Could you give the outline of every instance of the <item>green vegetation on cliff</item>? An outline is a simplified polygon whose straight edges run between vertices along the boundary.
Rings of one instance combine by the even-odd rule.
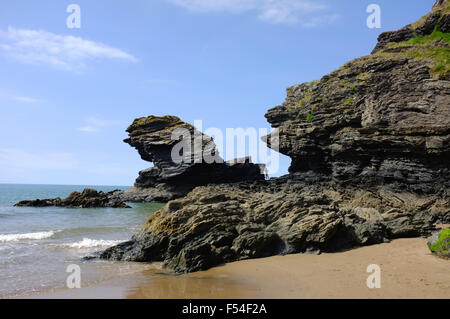
[[[450,74],[450,33],[440,32],[436,25],[434,30],[430,35],[426,36],[419,35],[406,41],[398,43],[389,43],[386,49],[376,53],[374,55],[388,57],[396,55],[402,55],[408,58],[419,60],[423,60],[427,59],[433,62],[430,68],[430,75],[436,78],[447,78]]]

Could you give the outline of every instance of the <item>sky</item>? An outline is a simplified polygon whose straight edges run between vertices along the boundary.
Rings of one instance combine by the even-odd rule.
[[[135,118],[151,115],[175,115],[187,122],[202,121],[202,128],[262,128],[271,129],[264,116],[268,109],[281,104],[285,99],[287,87],[320,78],[352,59],[369,54],[376,44],[377,37],[381,32],[398,29],[418,19],[430,10],[435,0],[386,0],[371,1],[357,0],[132,0],[2,0],[0,4],[0,183],[64,184],[81,185],[132,185],[140,170],[152,165],[142,160],[136,151],[122,140],[127,137],[126,129]],[[381,28],[368,28],[366,22],[369,15],[366,11],[369,4],[377,4],[381,9]],[[80,7],[80,28],[67,28],[67,18],[72,14],[66,10],[71,3]],[[281,155],[279,168],[272,176],[285,175],[291,159]]]

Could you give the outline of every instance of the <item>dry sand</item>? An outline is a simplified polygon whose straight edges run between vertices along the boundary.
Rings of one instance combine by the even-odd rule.
[[[175,275],[162,271],[159,264],[155,264],[147,270],[141,273],[122,277],[85,288],[36,295],[35,298],[185,298],[193,299],[204,298],[358,298],[450,298],[450,260],[441,259],[431,255],[426,246],[426,239],[417,238],[413,239],[398,239],[390,243],[360,248],[340,253],[313,255],[299,254],[236,262],[201,272],[181,275]],[[366,284],[367,277],[371,274],[366,272],[368,264],[378,264],[381,268],[381,288],[369,289]]]
[[[316,255],[298,255],[277,256],[263,259],[242,261],[229,264],[206,271],[174,277],[155,276],[147,272],[147,282],[141,284],[129,297],[134,298],[450,298],[450,261],[438,258],[430,254],[427,248],[425,239],[399,239],[390,243],[366,247],[340,253]],[[366,272],[369,264],[378,264],[381,268],[381,289],[369,289],[366,284],[367,277],[371,274]]]

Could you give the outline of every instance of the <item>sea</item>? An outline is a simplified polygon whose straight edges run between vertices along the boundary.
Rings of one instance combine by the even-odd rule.
[[[74,191],[81,191],[87,187],[107,192],[117,189],[125,190],[129,187],[112,186],[36,185],[0,184],[0,298],[18,296],[66,288],[69,276],[78,268],[83,286],[108,280],[114,277],[140,270],[141,266],[137,263],[117,262],[98,260],[85,261],[83,257],[130,239],[153,213],[163,207],[163,203],[127,203],[132,209],[112,208],[101,208],[89,209],[50,207],[39,208],[27,207],[14,207],[14,204],[22,200],[42,199],[59,197],[64,198]]]

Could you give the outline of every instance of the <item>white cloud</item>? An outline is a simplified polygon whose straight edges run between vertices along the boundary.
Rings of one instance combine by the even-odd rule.
[[[37,103],[42,102],[40,99],[29,97],[18,95],[11,94],[0,90],[0,98],[2,98],[15,101],[26,103]]]
[[[212,11],[222,11],[241,12],[253,9],[257,6],[258,2],[262,3],[266,1],[264,0],[217,0],[213,1],[209,0],[167,0],[170,2],[183,7],[190,10],[195,11],[207,12]]]
[[[78,128],[76,129],[83,132],[90,133],[97,132],[106,127],[118,124],[118,121],[109,120],[105,120],[97,118],[97,117],[92,116],[87,118],[84,121],[86,125]]]
[[[84,68],[87,60],[104,58],[125,60],[137,63],[137,59],[132,55],[117,48],[111,47],[99,42],[90,41],[79,37],[60,35],[42,30],[34,30],[18,29],[10,27],[5,31],[0,29],[0,50],[4,51],[7,55],[16,59],[24,63],[37,64],[46,64],[58,69],[77,71]]]
[[[340,15],[336,14],[328,14],[330,15],[326,15],[310,18],[312,19],[306,20],[301,23],[303,27],[308,28],[314,28],[323,25],[328,25],[332,24],[338,20]]]
[[[0,166],[18,169],[42,169],[59,170],[72,169],[76,167],[77,163],[72,154],[59,152],[47,152],[44,154],[31,153],[20,149],[12,148],[2,148],[0,151]]]
[[[98,127],[90,126],[82,126],[84,127],[80,127],[76,129],[83,132],[87,132],[90,133],[99,131],[99,128]]]
[[[319,24],[314,23],[311,19],[320,19],[328,22],[331,20],[322,18],[320,16],[308,17],[305,15],[316,14],[328,8],[328,6],[311,0],[213,0],[166,0],[174,4],[195,12],[224,12],[239,13],[251,11],[256,12],[258,18],[266,22],[277,24],[294,24],[298,23],[303,26],[308,27]]]

